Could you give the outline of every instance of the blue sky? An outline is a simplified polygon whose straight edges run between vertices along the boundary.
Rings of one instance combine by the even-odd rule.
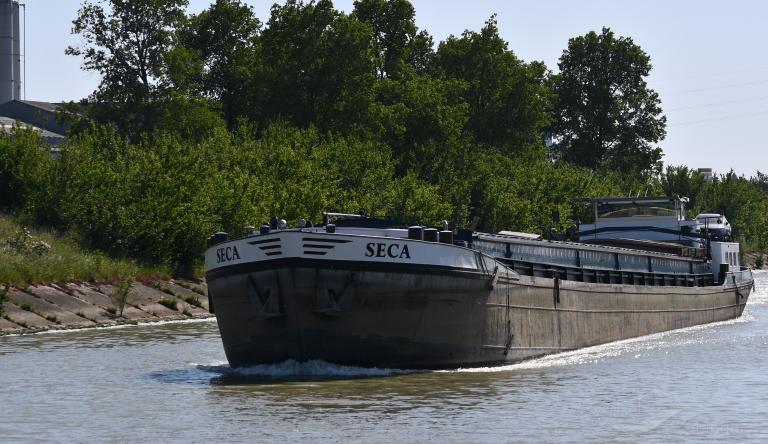
[[[647,0],[640,2],[592,0],[572,1],[561,0],[519,1],[485,0],[413,0],[418,27],[429,31],[438,41],[467,29],[479,30],[491,14],[497,13],[500,32],[514,52],[525,61],[542,60],[552,70],[557,71],[557,61],[570,38],[608,25],[619,35],[631,37],[650,55],[654,68],[648,80],[651,87],[659,92],[668,122],[668,136],[661,144],[667,164],[714,168],[721,173],[732,169],[741,174],[752,175],[757,169],[768,173],[768,151],[760,129],[768,125],[768,61],[764,56],[768,42],[768,2],[735,0],[729,2],[701,0]],[[26,96],[29,100],[57,101],[81,99],[98,85],[98,75],[80,71],[80,60],[63,54],[67,45],[79,43],[78,37],[70,35],[71,24],[81,0],[25,0],[27,12],[27,73]],[[264,22],[267,18],[272,1],[246,0]],[[189,12],[199,12],[210,4],[211,0],[190,0]],[[352,0],[336,0],[337,9],[351,11]]]

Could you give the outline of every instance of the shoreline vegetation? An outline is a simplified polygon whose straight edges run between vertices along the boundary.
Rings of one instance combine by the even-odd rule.
[[[205,281],[193,278],[171,278],[163,267],[140,266],[130,260],[110,258],[102,253],[82,248],[75,239],[55,233],[28,229],[9,216],[0,214],[0,335],[96,327],[209,317]]]
[[[32,284],[58,282],[99,282],[116,283],[126,279],[141,277],[146,280],[167,280],[170,275],[168,268],[161,266],[143,266],[130,259],[116,259],[96,250],[86,248],[72,234],[62,234],[48,228],[30,228],[20,223],[18,219],[0,212],[0,284],[26,286]]]
[[[169,276],[200,277],[207,237],[222,230],[234,237],[275,217],[319,223],[323,210],[391,217],[401,221],[440,226],[445,219],[453,227],[566,234],[578,223],[590,221],[584,198],[606,196],[677,195],[690,197],[687,217],[703,212],[725,213],[747,257],[760,265],[768,248],[768,175],[716,174],[710,182],[694,168],[662,164],[666,122],[659,95],[645,83],[651,69],[650,56],[631,40],[604,28],[567,41],[556,70],[541,62],[520,60],[501,35],[495,15],[480,29],[435,42],[429,31],[416,28],[414,7],[408,0],[358,0],[349,14],[335,9],[331,0],[307,1],[289,0],[273,6],[267,23],[261,23],[250,7],[238,0],[217,0],[198,15],[186,13],[186,0],[87,1],[74,13],[73,30],[83,45],[65,50],[102,79],[98,89],[79,103],[68,103],[58,116],[71,130],[53,160],[50,148],[36,131],[19,127],[0,133],[0,211],[7,215],[0,218],[0,285],[15,291],[39,284],[89,282],[114,284],[128,281],[169,282]]]

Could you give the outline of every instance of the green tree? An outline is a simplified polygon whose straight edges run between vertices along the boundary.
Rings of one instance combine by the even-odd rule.
[[[551,93],[545,83],[547,71],[543,63],[537,62],[527,64],[517,58],[499,34],[496,18],[492,15],[480,32],[466,31],[459,37],[451,36],[439,45],[434,58],[434,69],[439,76],[460,80],[466,83],[465,99],[469,106],[469,117],[467,126],[478,142],[501,147],[508,153],[518,153],[531,144],[542,143],[544,130],[550,123]]]
[[[398,163],[398,175],[404,175],[414,168],[417,176],[434,181],[436,170],[440,169],[439,165],[445,158],[449,142],[461,139],[463,129],[468,117],[468,107],[462,95],[463,85],[460,81],[437,79],[421,75],[413,75],[406,79],[397,81],[386,79],[378,83],[376,87],[377,102],[373,124],[378,126],[375,130],[390,147]]]
[[[296,0],[289,0],[283,5],[273,5],[269,24],[262,34],[262,61],[265,68],[266,83],[264,109],[266,120],[286,119],[302,127],[314,124],[324,131],[331,130],[344,132],[361,124],[367,124],[372,98],[372,89],[375,78],[371,42],[372,38],[369,26],[334,9],[330,0],[306,3]]]
[[[398,78],[408,64],[411,52],[411,47],[417,35],[417,28],[415,24],[415,11],[411,3],[407,0],[359,0],[354,2],[353,17],[371,26],[373,35],[372,44],[375,61],[376,72],[380,78]]]
[[[562,159],[593,169],[608,168],[633,177],[645,174],[658,172],[661,165],[662,150],[654,145],[665,137],[666,117],[662,115],[658,94],[647,86],[646,79],[651,69],[650,57],[630,38],[617,36],[608,28],[603,28],[600,34],[593,32],[569,40],[568,47],[563,53],[558,64],[561,73],[554,78],[554,86],[558,96],[555,111],[556,119],[552,129],[556,141],[555,150]]]
[[[220,101],[227,127],[232,128],[239,117],[258,117],[253,115],[254,107],[251,99],[261,94],[263,85],[259,64],[259,35],[261,24],[251,7],[238,0],[216,0],[208,9],[190,18],[180,35],[181,51],[187,48],[195,53],[179,66],[194,66],[191,70],[196,75],[195,84],[197,90],[205,97]],[[199,57],[200,63],[196,70],[194,56]],[[188,79],[184,75],[186,71],[179,73],[181,78]]]
[[[81,7],[73,24],[72,33],[79,34],[84,42],[82,46],[69,46],[65,54],[82,57],[84,70],[98,72],[101,76],[99,87],[91,96],[93,116],[103,120],[108,120],[127,130],[137,129],[144,130],[155,128],[155,121],[150,103],[160,95],[160,80],[164,73],[164,55],[171,48],[175,31],[185,18],[184,9],[188,0],[101,0],[96,3],[86,0]]]
[[[697,207],[699,195],[708,184],[704,179],[703,175],[697,171],[686,166],[674,166],[668,165],[659,177],[660,191],[663,195],[688,197],[690,200],[688,207],[692,212]],[[695,214],[689,214],[688,217],[695,217]]]

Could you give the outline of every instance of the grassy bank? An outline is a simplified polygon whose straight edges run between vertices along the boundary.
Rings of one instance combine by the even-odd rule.
[[[82,281],[116,281],[122,278],[134,278],[144,276],[167,277],[168,271],[162,268],[142,267],[131,261],[113,259],[100,252],[88,251],[80,247],[71,236],[57,234],[53,232],[30,229],[24,226],[11,216],[0,214],[0,283],[20,286],[38,283]]]

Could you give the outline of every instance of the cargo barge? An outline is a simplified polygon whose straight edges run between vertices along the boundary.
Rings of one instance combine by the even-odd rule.
[[[705,223],[685,220],[683,198],[652,199],[594,199],[591,203],[596,222],[579,226],[579,241],[556,241],[522,233],[490,233],[407,226],[388,220],[357,215],[326,213],[322,224],[314,226],[303,221],[289,229],[283,221],[248,230],[246,237],[231,240],[224,232],[212,235],[206,255],[209,304],[217,319],[227,359],[235,367],[295,360],[319,359],[346,365],[400,368],[448,368],[504,364],[623,339],[739,317],[754,285],[750,269],[740,266],[738,243],[712,240]]]

